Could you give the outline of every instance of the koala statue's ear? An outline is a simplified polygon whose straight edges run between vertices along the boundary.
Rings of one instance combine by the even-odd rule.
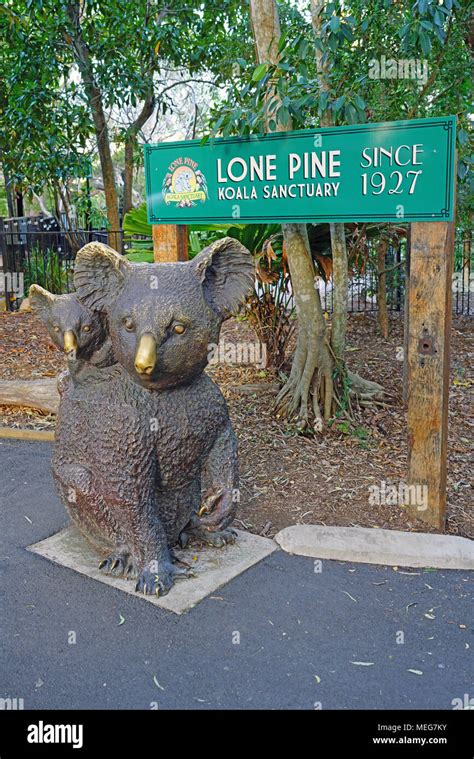
[[[113,249],[106,245],[98,242],[92,242],[87,244],[77,252],[74,274],[74,283],[78,299],[93,311],[104,311],[112,304],[123,287],[126,274],[130,267],[129,263]]]
[[[33,311],[42,321],[46,321],[49,316],[51,307],[54,303],[56,296],[37,284],[30,285],[29,294],[30,304]]]
[[[252,291],[254,287],[255,267],[252,254],[238,241],[230,237],[226,237],[213,243],[201,251],[191,262],[203,286],[205,296],[213,309],[224,319],[231,315]]]

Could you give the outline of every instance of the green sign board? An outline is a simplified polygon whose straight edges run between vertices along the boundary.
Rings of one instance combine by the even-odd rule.
[[[216,139],[203,144],[198,140],[144,145],[148,212],[149,222],[158,224],[292,222],[366,221],[452,221],[454,212],[455,116],[287,132],[243,138]]]

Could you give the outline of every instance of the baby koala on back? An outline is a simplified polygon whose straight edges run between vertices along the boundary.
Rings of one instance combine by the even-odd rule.
[[[50,336],[56,346],[65,352],[68,360],[69,373],[75,385],[93,378],[97,370],[116,363],[107,328],[106,318],[103,314],[91,311],[78,300],[75,294],[55,295],[35,284],[30,287],[29,296],[32,310],[47,328]]]

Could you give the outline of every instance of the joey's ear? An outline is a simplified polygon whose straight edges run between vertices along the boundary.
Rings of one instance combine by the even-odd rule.
[[[249,251],[238,241],[230,237],[226,237],[213,243],[201,251],[191,262],[203,286],[205,296],[212,308],[224,319],[230,316],[252,291],[254,287],[255,269],[253,258]]]
[[[104,311],[113,303],[122,289],[125,281],[125,277],[131,266],[128,261],[107,245],[97,242],[91,242],[78,251],[75,264],[74,277],[74,283],[78,299],[93,311]]]
[[[30,304],[33,311],[41,321],[47,321],[50,315],[51,308],[54,303],[56,296],[37,284],[30,285],[29,294]]]

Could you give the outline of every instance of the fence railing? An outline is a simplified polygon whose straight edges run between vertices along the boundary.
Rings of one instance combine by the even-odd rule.
[[[35,283],[56,294],[61,294],[73,291],[73,271],[76,252],[88,242],[97,241],[116,245],[124,254],[130,251],[133,245],[143,244],[145,237],[137,235],[131,236],[121,231],[111,233],[106,230],[75,230],[67,231],[54,229],[23,228],[19,225],[2,231],[0,222],[0,271],[4,272],[0,280],[0,300],[3,296],[7,310],[17,310],[23,298],[27,296],[30,285]]]
[[[110,235],[114,235],[113,241],[124,254],[148,243],[150,238],[135,235],[130,237],[121,230],[113,234],[105,230],[60,230],[37,223],[32,224],[25,220],[15,220],[15,224],[6,224],[0,218],[0,269],[4,275],[0,279],[0,301],[3,296],[7,310],[17,310],[30,285],[36,283],[54,293],[65,293],[73,291],[72,279],[75,256],[80,247],[91,241],[111,242]],[[460,315],[474,315],[474,282],[473,245],[471,239],[456,239],[453,284],[453,312]],[[374,263],[375,257],[369,255],[362,270],[351,274],[348,291],[348,312],[373,312],[377,310],[377,294],[378,274]],[[403,311],[405,295],[405,250],[402,246],[387,250],[385,269],[388,311],[393,312]],[[331,313],[333,306],[333,284],[331,278],[326,282],[320,277],[318,284],[323,309]]]

